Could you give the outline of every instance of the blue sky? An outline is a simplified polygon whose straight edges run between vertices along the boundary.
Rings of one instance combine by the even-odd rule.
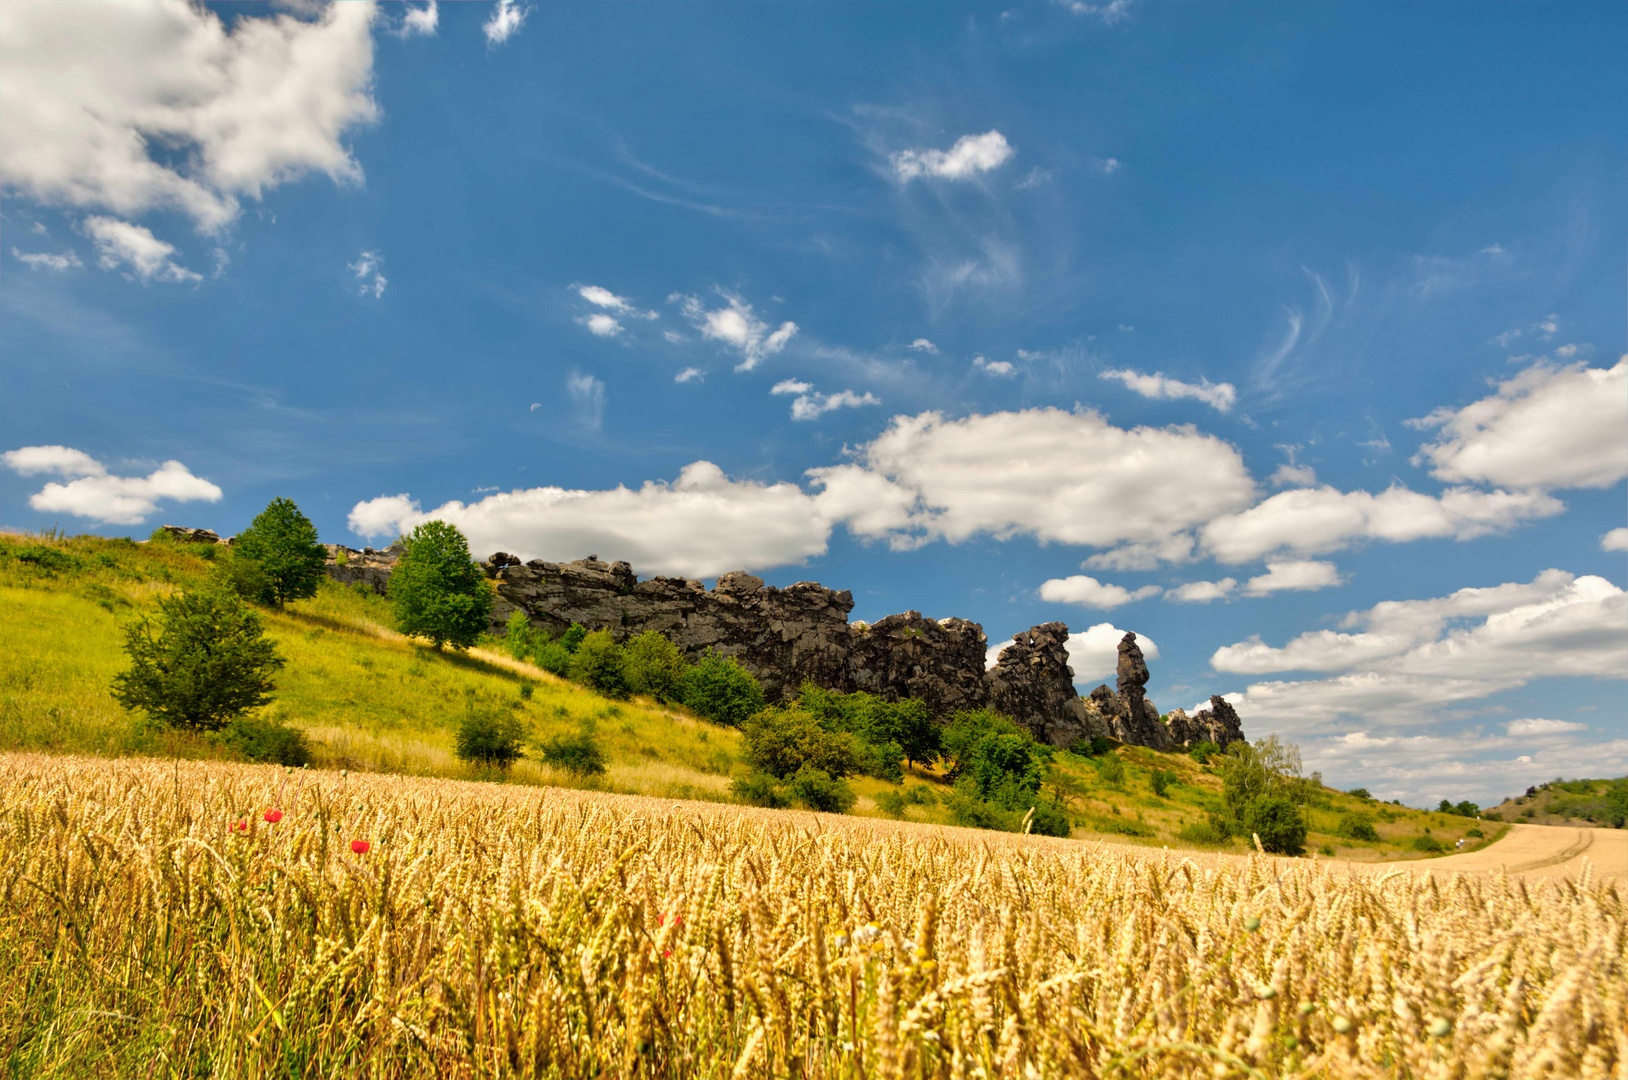
[[[981,621],[994,644],[1038,621],[1067,621],[1083,689],[1108,676],[1113,639],[1130,628],[1156,644],[1150,693],[1163,709],[1233,695],[1250,735],[1282,734],[1330,781],[1416,801],[1498,797],[1545,778],[1628,771],[1621,678],[1628,673],[1624,204],[1628,143],[1617,117],[1622,5],[1158,5],[1096,5],[349,5],[300,7],[21,4],[1,27],[0,268],[0,524],[141,535],[164,521],[236,531],[273,496],[294,497],[330,542],[379,543],[433,515],[458,522],[479,554],[628,558],[639,572],[710,578],[732,568],[853,590],[856,619],[908,609]]]

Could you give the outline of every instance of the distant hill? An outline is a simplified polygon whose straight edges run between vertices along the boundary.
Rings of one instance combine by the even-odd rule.
[[[1628,817],[1628,776],[1609,779],[1559,779],[1529,788],[1524,794],[1512,797],[1484,812],[1482,816],[1509,822],[1590,827],[1623,828]]]

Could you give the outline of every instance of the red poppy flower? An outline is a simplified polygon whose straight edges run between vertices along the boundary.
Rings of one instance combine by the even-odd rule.
[[[683,923],[682,914],[675,913],[671,915],[662,915],[660,919],[660,925],[665,926],[670,920],[675,927]]]
[[[352,852],[358,854],[365,854],[369,852],[371,848],[370,842],[366,840],[353,840],[350,845]]]
[[[231,830],[235,832],[247,832],[249,828],[248,821],[240,821],[232,823]]]
[[[263,816],[264,821],[271,824],[275,824],[281,821],[283,817],[283,813],[279,810],[275,809],[269,809]]]

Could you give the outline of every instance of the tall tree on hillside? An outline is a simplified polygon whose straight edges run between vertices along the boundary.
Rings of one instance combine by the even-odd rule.
[[[407,635],[428,637],[439,650],[445,643],[462,650],[474,644],[489,625],[494,593],[479,567],[472,561],[465,538],[455,526],[441,521],[431,521],[418,525],[402,542],[404,550],[391,575],[388,594],[398,630]]]
[[[286,601],[314,596],[323,576],[326,551],[319,542],[316,528],[292,500],[280,497],[273,500],[233,542],[233,558],[253,560],[265,578],[264,590],[260,599],[282,607]]]

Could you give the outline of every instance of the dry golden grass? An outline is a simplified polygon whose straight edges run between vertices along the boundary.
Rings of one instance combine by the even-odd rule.
[[[1622,1077],[1628,1069],[1624,888],[1615,882],[1336,872],[1311,861],[1194,859],[1055,840],[633,797],[374,775],[295,773],[255,765],[13,756],[0,758],[0,1046],[11,1075],[737,1077]]]

